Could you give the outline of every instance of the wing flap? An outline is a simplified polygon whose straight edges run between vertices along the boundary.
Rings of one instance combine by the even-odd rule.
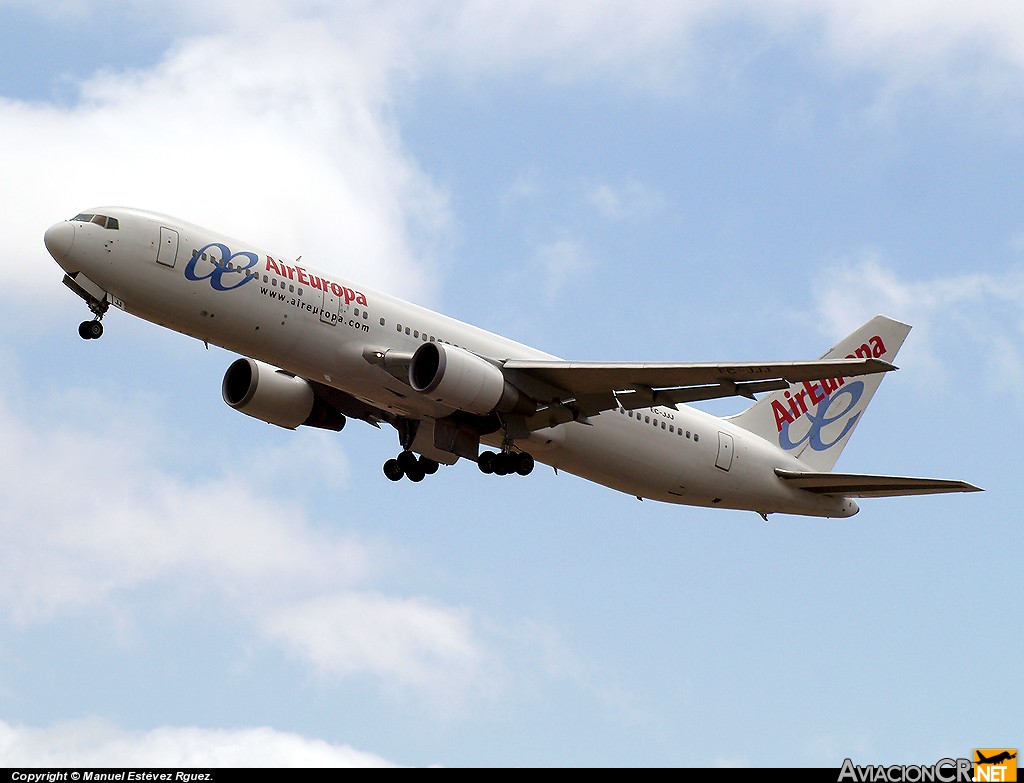
[[[860,474],[845,474],[825,472],[806,472],[775,469],[776,475],[788,484],[812,493],[845,497],[867,498],[983,491],[982,489],[964,481],[940,479]]]

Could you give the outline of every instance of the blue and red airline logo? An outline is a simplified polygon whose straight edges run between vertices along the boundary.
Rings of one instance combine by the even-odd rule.
[[[820,384],[803,383],[804,388],[795,395],[785,392],[791,402],[788,410],[780,403],[773,401],[779,432],[779,446],[786,450],[795,450],[806,442],[813,451],[826,451],[844,439],[857,423],[862,411],[857,409],[864,391],[864,382],[852,381],[843,383],[843,379],[837,379],[843,386],[828,393],[822,387],[837,381],[824,381]],[[807,421],[807,429],[801,436],[794,438],[791,426],[800,420]],[[809,407],[802,410],[797,403],[797,397],[803,398],[805,393],[816,404],[813,409]],[[834,428],[825,433],[826,428],[845,420],[845,424],[836,434]]]
[[[237,289],[254,279],[255,276],[248,275],[247,270],[251,269],[259,263],[259,257],[254,253],[246,251],[233,252],[223,243],[210,243],[194,252],[184,270],[184,275],[188,280],[195,281],[209,280],[212,287],[219,291],[227,291]],[[215,249],[219,252],[220,262],[203,262],[211,265],[210,271],[203,273],[197,273],[197,265],[207,252]]]
[[[257,274],[247,273],[260,263],[260,257],[255,253],[248,251],[233,252],[223,243],[213,242],[195,251],[184,269],[186,279],[198,282],[208,280],[215,291],[235,290],[257,278]],[[368,303],[365,293],[315,274],[296,264],[290,265],[266,255],[264,270],[279,277],[336,297],[347,305],[354,302],[365,307]],[[199,272],[198,268],[201,261],[210,267],[207,271]],[[210,259],[203,258],[209,252]]]
[[[826,451],[842,441],[854,428],[863,410],[860,405],[865,389],[864,381],[837,378],[813,382],[805,382],[784,393],[784,399],[773,399],[771,405],[779,435],[779,446],[786,450],[796,450],[806,443],[814,451]],[[846,358],[881,358],[887,351],[881,336],[874,335]],[[794,435],[794,425],[802,434]]]

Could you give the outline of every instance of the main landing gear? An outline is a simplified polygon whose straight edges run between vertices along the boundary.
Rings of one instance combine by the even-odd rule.
[[[400,453],[397,458],[387,460],[383,466],[383,472],[388,479],[396,482],[405,477],[414,482],[422,481],[426,475],[431,475],[437,472],[439,465],[436,461],[417,455],[407,450]]]
[[[477,462],[479,468],[482,473],[503,476],[515,473],[524,476],[528,475],[533,471],[535,464],[534,458],[529,453],[508,451],[498,452],[485,451],[479,455]]]

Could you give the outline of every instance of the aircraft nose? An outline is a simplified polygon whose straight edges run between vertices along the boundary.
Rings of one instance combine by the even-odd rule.
[[[44,235],[44,242],[48,251],[55,260],[59,262],[68,255],[75,236],[75,228],[68,220],[54,225],[47,229]]]

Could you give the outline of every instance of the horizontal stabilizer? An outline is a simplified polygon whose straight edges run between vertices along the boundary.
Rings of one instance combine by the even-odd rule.
[[[926,478],[821,472],[806,472],[775,469],[776,475],[789,484],[812,493],[845,497],[865,498],[983,491],[982,489],[964,481]]]

